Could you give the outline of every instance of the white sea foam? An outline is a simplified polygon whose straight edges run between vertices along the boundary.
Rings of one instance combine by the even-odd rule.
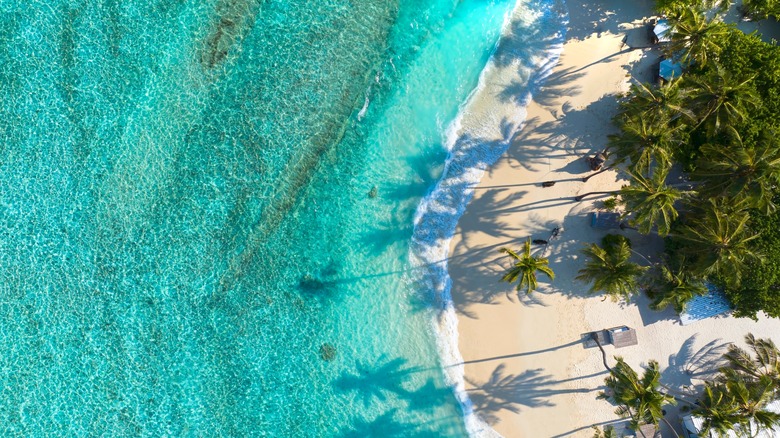
[[[371,86],[365,93],[365,99],[363,107],[362,107],[357,116],[358,121],[362,121],[362,120],[367,112],[369,106],[370,100],[369,95],[371,90]]]
[[[496,125],[507,123],[515,127],[521,126],[526,116],[525,106],[530,102],[532,94],[551,73],[561,53],[568,19],[560,0],[518,0],[513,10],[505,18],[500,39],[480,77],[478,86],[470,95],[444,133],[448,155],[442,176],[430,193],[422,200],[416,211],[410,258],[419,271],[419,280],[423,289],[430,293],[431,302],[436,303],[434,325],[446,380],[453,388],[462,408],[467,432],[473,437],[494,437],[501,436],[474,412],[474,407],[465,390],[463,359],[458,349],[458,320],[450,292],[451,281],[447,271],[447,259],[450,243],[459,219],[463,213],[485,171],[505,152],[509,145],[508,135],[484,136],[486,132],[501,132],[505,128],[497,126],[487,128],[479,123],[494,119]],[[509,100],[513,102],[500,121],[493,117],[483,117],[494,109],[485,107],[486,93],[496,96],[492,87],[501,82],[515,91]],[[495,98],[495,112],[507,106],[506,95],[503,100]]]

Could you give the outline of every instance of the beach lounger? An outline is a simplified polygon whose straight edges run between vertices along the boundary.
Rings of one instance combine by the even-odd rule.
[[[619,327],[615,327],[606,330],[609,334],[612,343],[616,348],[620,348],[628,346],[637,345],[638,343],[636,333],[636,331],[626,326],[620,326]]]

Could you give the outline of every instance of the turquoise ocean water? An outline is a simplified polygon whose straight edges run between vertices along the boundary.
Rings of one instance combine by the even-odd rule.
[[[415,208],[440,175],[446,156],[442,134],[474,86],[497,40],[504,17],[515,3],[509,0],[381,0],[31,1],[0,0],[0,405],[0,434],[30,436],[464,436],[460,405],[443,378],[425,294],[421,294],[408,258]]]

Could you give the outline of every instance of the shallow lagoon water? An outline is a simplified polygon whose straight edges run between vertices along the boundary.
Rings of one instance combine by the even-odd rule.
[[[443,380],[427,302],[408,259],[414,210],[439,176],[446,155],[442,134],[474,86],[497,40],[504,15],[513,6],[509,0],[286,1],[106,2],[0,2],[0,179],[0,382],[0,427],[5,435],[103,435],[464,436],[459,404]]]

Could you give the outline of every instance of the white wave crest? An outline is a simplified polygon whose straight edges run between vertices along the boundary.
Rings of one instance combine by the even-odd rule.
[[[518,0],[512,11],[505,17],[500,38],[486,66],[480,74],[479,84],[461,107],[459,113],[444,133],[448,155],[442,176],[430,193],[421,202],[415,214],[410,259],[418,271],[420,286],[428,293],[436,311],[433,323],[447,383],[452,386],[462,408],[467,431],[471,437],[496,437],[501,436],[474,412],[474,407],[465,390],[463,359],[458,349],[458,321],[451,295],[451,282],[447,269],[447,259],[450,243],[458,222],[484,173],[508,148],[510,135],[499,135],[497,140],[484,135],[486,131],[501,132],[520,129],[526,117],[526,107],[533,93],[551,73],[557,63],[563,46],[568,16],[560,0]],[[512,109],[498,121],[485,99],[494,99],[496,108],[507,105],[507,91],[511,91]],[[503,102],[494,92],[496,82],[506,83]],[[485,127],[491,120],[495,126]],[[511,78],[507,78],[507,71],[511,71]]]

